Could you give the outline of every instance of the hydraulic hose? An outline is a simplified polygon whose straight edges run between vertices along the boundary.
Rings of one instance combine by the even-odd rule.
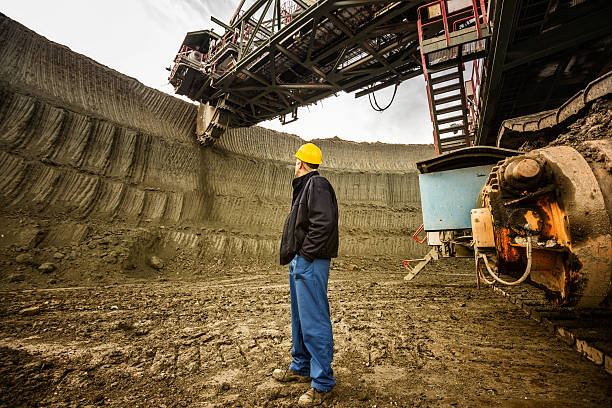
[[[527,240],[527,265],[525,271],[521,277],[517,280],[513,282],[508,282],[498,277],[492,270],[489,265],[488,260],[485,254],[480,254],[488,271],[491,276],[498,282],[504,285],[509,286],[514,286],[519,284],[525,281],[529,275],[531,271],[532,263],[532,250],[531,237],[529,236]]]
[[[481,257],[479,255],[476,259],[476,271],[479,279],[483,281],[486,285],[491,285],[495,284],[496,280],[488,280],[480,267],[480,261]]]

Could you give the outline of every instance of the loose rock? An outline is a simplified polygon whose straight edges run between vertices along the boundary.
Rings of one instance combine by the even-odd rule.
[[[26,264],[30,264],[30,265],[34,263],[34,261],[33,257],[31,253],[22,253],[15,258],[15,260],[17,263]]]
[[[38,270],[42,272],[43,273],[49,273],[53,272],[56,268],[56,267],[53,263],[47,262],[45,262],[38,267]]]
[[[20,315],[27,316],[32,316],[36,315],[40,313],[40,307],[38,306],[33,306],[31,307],[30,307],[22,309],[18,312]]]
[[[156,256],[151,256],[150,260],[149,258],[149,263],[151,267],[158,270],[163,268],[164,266],[164,261],[160,258]]]
[[[25,275],[21,273],[15,273],[8,276],[8,281],[12,283],[15,283],[24,281],[25,277]]]

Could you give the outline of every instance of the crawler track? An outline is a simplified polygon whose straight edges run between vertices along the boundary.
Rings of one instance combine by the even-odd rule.
[[[542,291],[529,285],[524,285],[517,287],[493,287],[493,290],[508,298],[508,300],[520,307],[529,317],[541,324],[541,326],[576,350],[587,359],[604,369],[608,374],[612,375],[612,311],[608,309],[579,309],[552,307]]]

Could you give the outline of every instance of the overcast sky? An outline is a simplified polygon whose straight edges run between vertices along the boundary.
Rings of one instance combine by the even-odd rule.
[[[211,15],[228,22],[240,0],[107,0],[103,1],[81,0],[0,0],[0,11],[8,16],[49,39],[64,45],[118,71],[135,78],[148,86],[173,94],[173,88],[168,83],[168,72],[164,68],[170,65],[184,38],[186,32],[214,27],[216,32],[223,32],[210,19]],[[432,127],[427,106],[425,82],[421,76],[402,83],[391,107],[383,112],[376,112],[370,106],[367,96],[355,100],[354,94],[339,93],[337,97],[330,97],[311,106],[300,108],[298,112],[299,120],[283,127],[278,120],[262,122],[261,126],[299,135],[305,139],[335,137],[356,141],[415,144],[432,143]],[[385,107],[394,91],[391,87],[376,93],[379,104]]]

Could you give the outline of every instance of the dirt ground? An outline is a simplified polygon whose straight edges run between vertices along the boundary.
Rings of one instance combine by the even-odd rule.
[[[292,407],[308,384],[283,385],[274,381],[270,375],[274,368],[286,366],[290,361],[290,312],[287,271],[281,267],[268,270],[258,268],[220,268],[189,278],[173,279],[169,276],[144,279],[132,278],[121,284],[39,289],[5,290],[0,293],[0,406],[22,406],[245,407]],[[396,406],[441,407],[604,407],[612,404],[612,378],[525,316],[520,309],[489,289],[476,290],[470,259],[446,259],[430,265],[412,282],[404,282],[400,265],[367,263],[346,267],[347,260],[333,261],[329,290],[335,345],[334,371],[337,381],[332,407],[392,407]]]

